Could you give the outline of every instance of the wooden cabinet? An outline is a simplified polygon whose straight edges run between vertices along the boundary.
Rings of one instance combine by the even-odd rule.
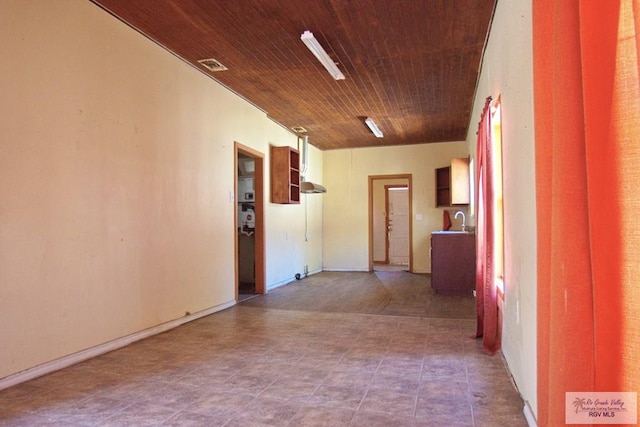
[[[469,158],[453,158],[450,166],[435,169],[435,174],[436,196],[436,207],[463,205],[468,205],[470,200],[469,192],[470,194]]]
[[[476,263],[475,244],[475,234],[469,233],[434,232],[431,236],[431,286],[438,293],[453,295],[472,295],[475,288],[475,267]]]
[[[271,156],[271,202],[283,204],[296,204],[300,203],[300,156],[299,151],[289,146],[279,147],[271,146],[270,154]]]

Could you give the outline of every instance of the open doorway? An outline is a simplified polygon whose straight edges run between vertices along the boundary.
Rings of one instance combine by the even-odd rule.
[[[235,268],[236,286],[235,291],[236,301],[240,301],[265,292],[265,269],[264,206],[264,154],[236,142],[234,146],[235,156],[234,160],[235,168],[234,184],[236,214],[235,227],[236,236],[235,243]]]
[[[403,270],[412,271],[413,248],[412,241],[412,201],[411,174],[369,176],[369,270]]]
[[[404,266],[408,268],[409,262],[409,231],[408,227],[409,217],[409,210],[408,187],[396,185],[385,185],[385,216],[386,222],[385,255],[386,264],[393,266]]]

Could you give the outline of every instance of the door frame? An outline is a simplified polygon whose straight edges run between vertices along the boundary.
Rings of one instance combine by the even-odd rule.
[[[236,199],[238,188],[238,155],[241,154],[253,158],[255,163],[254,182],[255,232],[254,230],[255,246],[254,252],[255,258],[255,290],[256,294],[264,294],[266,291],[265,281],[266,273],[265,250],[264,179],[264,154],[238,142],[234,142],[234,234],[234,254],[235,266],[234,270],[235,298],[238,302],[239,270],[238,247],[239,247],[238,234],[238,203]]]
[[[368,250],[369,254],[368,265],[369,271],[373,271],[374,267],[373,238],[374,234],[373,223],[373,191],[374,181],[379,180],[385,180],[406,179],[407,183],[406,186],[408,190],[409,228],[409,271],[413,273],[413,209],[412,205],[413,201],[412,190],[412,174],[391,174],[389,175],[372,175],[368,176],[368,211],[369,215],[368,222]]]
[[[390,263],[389,250],[390,243],[388,230],[389,224],[389,189],[394,188],[406,188],[408,192],[408,186],[403,184],[393,184],[384,186],[385,194],[385,226],[387,231],[385,234],[385,262],[387,265]],[[409,199],[410,194],[407,192],[407,196]],[[408,209],[410,209],[410,205],[408,201]],[[409,218],[411,217],[410,210],[409,211]],[[408,230],[408,234],[410,234],[410,230]]]

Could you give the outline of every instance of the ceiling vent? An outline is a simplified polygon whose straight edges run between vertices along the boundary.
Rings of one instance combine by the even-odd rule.
[[[301,134],[307,133],[307,131],[304,127],[300,126],[290,128],[296,133]]]
[[[217,60],[212,58],[208,59],[203,59],[197,61],[212,72],[216,72],[228,70],[228,68],[226,67]]]

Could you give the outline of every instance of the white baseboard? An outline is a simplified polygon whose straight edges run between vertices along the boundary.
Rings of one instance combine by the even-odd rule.
[[[323,271],[336,272],[368,272],[371,271],[367,268],[361,268],[363,269],[357,268],[325,268],[327,267],[323,268]]]
[[[537,427],[537,423],[536,418],[532,411],[528,401],[525,401],[525,404],[523,410],[524,415],[529,427]]]
[[[294,276],[290,278],[273,284],[267,287],[267,292],[286,285],[293,282],[297,280]],[[322,269],[317,269],[308,272],[306,277],[319,273],[323,271]],[[305,277],[303,276],[300,278],[302,279]]]
[[[296,280],[295,278],[291,278],[286,280],[275,283],[267,287],[266,291],[268,292],[275,289],[286,285]]]
[[[135,342],[164,332],[189,322],[236,305],[236,300],[225,303],[152,327],[114,340],[88,349],[77,352],[9,376],[4,378],[0,379],[0,390],[16,385],[59,370],[89,359],[126,346]]]

